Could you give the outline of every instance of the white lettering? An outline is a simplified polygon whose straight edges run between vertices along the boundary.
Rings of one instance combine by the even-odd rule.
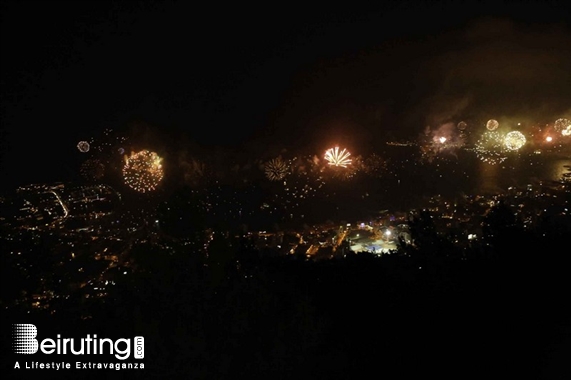
[[[115,355],[118,359],[123,360],[129,357],[130,353],[130,339],[120,338],[115,343]],[[124,342],[126,345],[126,349],[122,351],[118,348],[120,342]]]
[[[56,347],[56,344],[54,340],[50,339],[45,339],[41,342],[40,347],[42,353],[46,354],[50,354],[54,352]]]

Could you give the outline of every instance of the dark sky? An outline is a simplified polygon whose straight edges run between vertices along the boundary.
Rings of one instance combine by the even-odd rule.
[[[431,1],[385,1],[372,10],[348,2],[338,7],[273,2],[266,6],[206,4],[187,1],[110,2],[106,1],[2,1],[1,83],[2,171],[3,183],[31,182],[48,178],[46,172],[61,175],[75,168],[76,142],[99,134],[104,128],[127,129],[146,124],[148,141],[161,142],[162,149],[182,149],[181,144],[205,149],[226,148],[234,154],[266,155],[279,148],[321,150],[339,142],[355,150],[372,150],[388,136],[413,137],[426,125],[435,125],[450,119],[512,118],[548,120],[571,115],[571,15],[566,1],[491,2]]]

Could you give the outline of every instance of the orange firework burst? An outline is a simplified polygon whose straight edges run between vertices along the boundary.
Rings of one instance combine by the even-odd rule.
[[[123,176],[126,184],[135,190],[143,193],[154,190],[162,180],[164,174],[161,162],[162,160],[156,153],[147,150],[143,150],[133,154],[127,158],[123,170]]]
[[[350,154],[346,149],[340,150],[339,146],[334,148],[331,148],[327,150],[324,157],[328,162],[329,165],[334,166],[346,167],[351,164],[352,160],[350,158],[349,160]]]

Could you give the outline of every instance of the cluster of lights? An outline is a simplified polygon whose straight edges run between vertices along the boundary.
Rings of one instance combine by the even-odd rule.
[[[161,163],[162,159],[154,152],[143,150],[133,154],[127,158],[123,170],[123,176],[126,184],[133,189],[143,193],[155,190],[158,185],[161,181],[164,175],[163,169]]]
[[[314,156],[309,160],[288,160],[278,157],[265,162],[262,168],[268,180],[278,182],[288,180],[290,175],[304,172],[314,178],[323,178],[325,167],[333,167],[330,173],[331,177],[346,180],[354,177],[358,172],[378,176],[387,170],[387,162],[374,154],[368,159],[359,160],[360,157],[352,157],[348,151],[337,146],[326,151],[323,157],[325,161],[321,161],[321,157]],[[522,132],[514,131],[505,134],[500,132],[500,123],[495,119],[489,119],[485,124],[486,131],[474,145],[474,150],[480,160],[492,164],[502,163],[507,157],[509,152],[518,151],[527,144],[526,136]],[[155,189],[163,176],[161,160],[155,153],[142,151],[129,157],[122,169],[126,184],[138,191],[145,192]],[[422,157],[431,160],[444,151],[454,153],[451,149],[463,147],[467,138],[465,132],[469,126],[465,121],[459,121],[456,125],[450,124],[457,132],[440,133],[432,135],[429,141],[419,144],[422,152]],[[125,153],[125,149],[121,146],[127,139],[114,134],[111,129],[105,129],[101,141],[94,145],[92,141],[80,141],[77,145],[79,152],[100,151],[107,147],[113,147],[113,152]],[[550,145],[560,137],[571,136],[571,120],[564,118],[558,118],[551,127],[553,133],[542,136],[543,142]],[[106,166],[96,160],[84,163],[81,174],[90,179],[98,179],[102,177]],[[204,176],[205,168],[201,165],[191,165],[185,168],[185,180],[193,182]],[[322,166],[321,162],[328,162]]]
[[[571,136],[571,120],[565,118],[561,118],[557,120],[556,119],[554,126],[555,130],[560,133],[564,136]]]
[[[284,189],[288,196],[295,199],[296,198],[302,199],[311,197],[316,194],[317,190],[325,182],[321,182],[316,188],[311,184],[311,180],[307,174],[300,174],[297,179],[291,180],[288,182],[284,182]]]
[[[506,150],[503,137],[500,133],[493,131],[488,131],[483,134],[477,142],[475,146],[475,150],[478,157],[482,161],[493,165],[501,163],[506,160],[507,156],[505,154]]]
[[[489,119],[485,124],[486,131],[484,133],[475,144],[473,149],[476,153],[478,158],[485,162],[492,164],[500,164],[508,158],[508,152],[520,151],[528,142],[528,138],[521,131],[513,131],[506,133],[500,130],[500,123],[495,119]],[[447,134],[434,134],[430,139],[426,139],[418,143],[421,151],[421,158],[431,162],[441,153],[445,151],[451,151],[451,148],[459,148],[465,145],[467,137],[465,131],[468,127],[467,122],[461,121],[456,124],[457,134],[445,135]],[[540,136],[539,141],[549,145],[551,148],[562,148],[566,137],[571,136],[571,120],[564,118],[560,118],[550,125],[546,125],[546,131]],[[424,132],[427,137],[431,134]],[[541,151],[536,149],[535,154]],[[516,125],[521,126],[521,122]],[[534,132],[530,137],[534,137]],[[541,132],[542,128],[537,129]],[[451,132],[448,128],[447,132]]]
[[[275,196],[276,199],[284,209],[291,211],[298,207],[301,207],[303,201],[314,197],[318,194],[318,190],[325,184],[321,176],[316,177],[306,172],[299,171],[288,177],[286,181],[283,182],[283,193],[276,193]]]

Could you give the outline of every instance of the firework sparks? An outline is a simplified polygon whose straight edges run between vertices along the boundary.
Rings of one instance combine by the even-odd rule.
[[[78,150],[83,153],[84,153],[88,152],[90,148],[90,144],[86,141],[80,141],[77,145]]]
[[[526,139],[525,137],[521,132],[517,131],[512,131],[508,133],[507,133],[505,137],[504,138],[504,144],[507,149],[511,151],[515,151],[520,149],[526,143]]]
[[[333,178],[339,179],[345,181],[351,180],[356,177],[359,172],[363,170],[364,162],[363,158],[361,156],[357,156],[353,158],[350,166],[344,167],[346,166],[335,166],[331,168],[333,169],[331,172]]]
[[[334,148],[331,148],[327,150],[324,157],[328,162],[329,165],[334,166],[338,166],[346,168],[353,161],[349,158],[351,154],[344,149],[340,151],[338,146]]]
[[[278,181],[284,179],[290,171],[290,169],[288,165],[281,157],[277,157],[267,162],[264,167],[265,173],[268,179],[272,181]]]
[[[128,186],[139,192],[146,192],[155,190],[162,179],[164,174],[161,162],[162,160],[156,153],[146,150],[145,149],[128,157],[123,168],[123,174],[125,182]]]
[[[571,128],[571,120],[565,118],[561,118],[557,120],[556,119],[554,126],[554,127],[557,132],[562,132],[563,130]]]
[[[499,125],[498,121],[494,119],[489,119],[486,125],[486,127],[489,131],[493,131],[496,130],[499,126]]]
[[[421,136],[418,144],[421,152],[421,160],[428,162],[432,162],[444,154],[448,156],[456,156],[456,150],[464,146],[465,142],[465,138],[460,131],[458,133],[456,126],[452,123],[445,123],[433,130],[428,125],[425,129],[424,132]]]
[[[556,120],[554,125],[554,129],[559,133],[561,133],[561,135],[566,137],[571,136],[571,120],[565,118],[561,118],[557,120]]]
[[[483,161],[493,165],[501,163],[507,158],[505,154],[505,150],[504,139],[500,133],[496,132],[489,131],[484,133],[478,141],[475,146],[475,150],[478,158]]]

